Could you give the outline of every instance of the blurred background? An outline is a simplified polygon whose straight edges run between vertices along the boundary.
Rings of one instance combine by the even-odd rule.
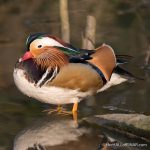
[[[81,116],[86,116],[96,114],[102,114],[116,112],[130,113],[130,112],[147,114],[150,115],[149,105],[150,107],[150,68],[149,64],[150,50],[150,0],[99,0],[81,0],[71,1],[68,1],[68,7],[70,31],[70,43],[76,47],[82,47],[82,37],[84,34],[86,26],[87,16],[90,15],[94,17],[96,21],[95,47],[99,46],[103,43],[111,44],[117,54],[127,54],[134,57],[133,61],[126,65],[124,67],[137,76],[144,78],[144,80],[137,80],[133,83],[126,83],[110,89],[102,94],[99,94],[95,97],[96,101],[96,105],[92,107],[83,105],[86,102],[82,102],[79,109]],[[16,60],[22,56],[25,51],[25,43],[26,39],[30,34],[40,32],[45,32],[59,37],[63,37],[61,29],[60,0],[0,0],[0,150],[4,150],[11,149],[15,137],[18,132],[29,124],[35,119],[43,116],[42,110],[46,107],[45,104],[32,100],[20,93],[16,88],[13,81],[13,70]]]

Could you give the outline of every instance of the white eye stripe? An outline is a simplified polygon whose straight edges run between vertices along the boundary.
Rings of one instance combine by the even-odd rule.
[[[64,46],[55,40],[51,38],[47,37],[42,37],[44,38],[34,40],[30,45],[30,49],[35,48],[40,48],[46,46],[57,46],[64,47]]]

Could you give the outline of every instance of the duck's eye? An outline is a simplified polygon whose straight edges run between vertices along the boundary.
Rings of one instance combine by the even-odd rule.
[[[38,45],[38,48],[41,48],[42,46],[43,45]]]

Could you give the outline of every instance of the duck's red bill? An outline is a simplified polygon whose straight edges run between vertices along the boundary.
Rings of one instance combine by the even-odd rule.
[[[33,58],[33,54],[32,56],[31,52],[27,51],[29,52],[26,52],[22,58],[22,61],[24,61],[28,59]]]

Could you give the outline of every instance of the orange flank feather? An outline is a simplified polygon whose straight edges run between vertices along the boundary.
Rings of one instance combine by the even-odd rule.
[[[105,77],[107,81],[111,79],[110,78],[114,69],[116,66],[116,57],[112,48],[109,46],[105,44],[103,44],[103,45],[97,48],[95,53],[91,55],[92,58],[94,58],[87,61],[93,64],[99,68],[101,70]]]

